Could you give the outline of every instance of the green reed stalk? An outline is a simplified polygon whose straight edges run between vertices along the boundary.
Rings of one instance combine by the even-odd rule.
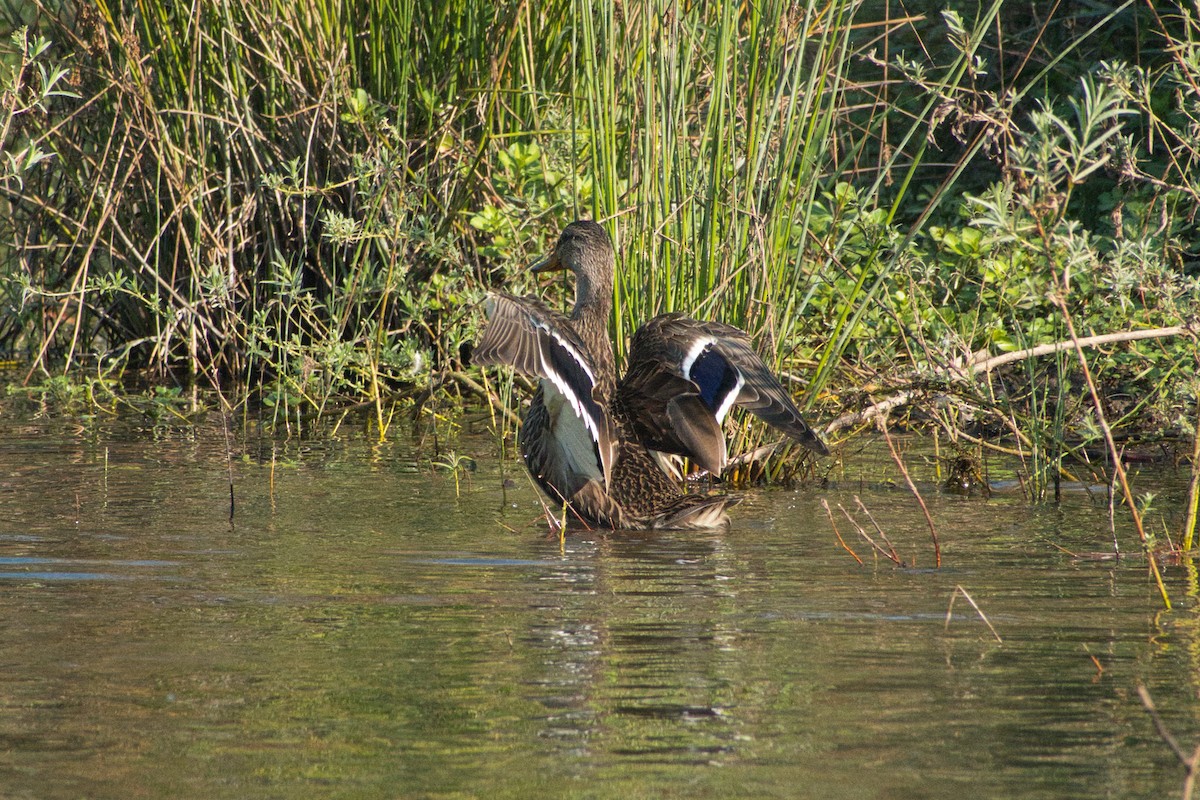
[[[814,244],[810,223],[814,208],[863,146],[837,125],[844,118],[853,26],[859,6],[854,2],[685,5],[669,0],[655,0],[644,7],[618,7],[613,1],[573,7],[579,34],[572,84],[577,87],[587,137],[583,147],[594,182],[593,213],[600,218],[616,218],[620,253],[614,319],[615,342],[622,352],[629,335],[643,319],[678,308],[703,318],[717,317],[746,329],[761,340],[769,360],[782,369],[802,343],[815,291],[828,282],[827,260],[848,246],[848,234]],[[885,272],[864,268],[831,339],[824,347],[822,364],[828,368],[846,345],[852,323],[883,284]],[[907,134],[914,138],[933,112],[932,103]],[[752,446],[762,435],[744,430],[738,448]],[[809,386],[813,393],[829,378],[827,372]],[[874,203],[874,194],[860,199],[864,207]]]
[[[1193,394],[1196,402],[1196,422],[1193,434],[1193,447],[1191,459],[1191,477],[1186,505],[1187,509],[1186,517],[1183,527],[1182,542],[1181,546],[1184,551],[1191,551],[1200,515],[1200,385]]]
[[[622,28],[613,29],[614,3],[601,4],[593,11],[577,8],[581,33],[576,81],[584,98],[596,179],[595,210],[600,216],[629,215],[618,286],[617,341],[647,315],[680,308],[711,315],[716,307],[728,321],[761,331],[767,310],[784,300],[794,309],[796,292],[811,278],[796,262],[798,241],[794,217],[815,195],[816,176],[828,166],[829,112],[836,110],[837,84],[847,39],[843,18],[851,4],[841,4],[821,17],[815,4],[798,12],[781,3],[766,3],[742,9],[727,4],[706,8],[658,0],[643,16],[625,19]],[[820,32],[817,58],[805,60],[811,41],[801,47],[796,36],[811,29]],[[614,61],[637,66],[616,76],[610,65]],[[607,61],[598,64],[594,53],[606,53]]]

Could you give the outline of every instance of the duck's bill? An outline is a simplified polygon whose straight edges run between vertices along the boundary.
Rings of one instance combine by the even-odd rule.
[[[564,268],[561,262],[557,256],[557,252],[552,252],[550,255],[532,265],[530,271],[534,273],[541,273],[555,271],[560,271]]]

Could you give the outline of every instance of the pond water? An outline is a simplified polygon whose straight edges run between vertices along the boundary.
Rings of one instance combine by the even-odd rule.
[[[856,473],[852,454],[830,485],[752,492],[727,532],[548,536],[533,491],[515,463],[500,464],[488,440],[455,444],[479,458],[478,469],[458,476],[432,467],[401,437],[385,446],[351,438],[317,445],[238,442],[232,467],[236,512],[229,516],[229,473],[221,427],[162,432],[13,423],[0,423],[0,796],[7,798],[731,798],[1155,798],[1178,796],[1185,776],[1140,704],[1136,688],[1144,683],[1187,753],[1200,740],[1200,635],[1195,568],[1189,563],[1163,566],[1175,608],[1164,612],[1143,558],[1093,558],[1112,547],[1107,502],[1079,492],[1056,506],[1030,507],[1020,496],[964,497],[924,489],[943,547],[943,566],[935,571],[926,520],[907,491],[878,482],[879,464]],[[913,568],[874,558],[836,506],[855,512],[859,496]],[[1140,487],[1160,490],[1159,506],[1173,510],[1180,486],[1143,474]],[[820,500],[830,502],[860,565],[838,544]],[[1126,550],[1137,550],[1120,514],[1116,531]],[[998,640],[956,587],[968,591],[1002,641]]]

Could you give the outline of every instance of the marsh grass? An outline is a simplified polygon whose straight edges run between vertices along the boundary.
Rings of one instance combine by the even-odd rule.
[[[1112,430],[1193,430],[1194,341],[1196,272],[1191,260],[1199,146],[1191,106],[1167,101],[1199,83],[1196,17],[1131,7],[1051,14],[1030,31],[998,0],[961,12],[901,15],[889,4],[766,1],[752,4],[551,0],[538,4],[459,0],[311,1],[283,4],[145,2],[130,7],[101,1],[28,20],[56,43],[34,55],[49,72],[23,71],[26,93],[6,93],[5,155],[27,141],[46,156],[3,178],[0,347],[25,355],[27,385],[57,386],[82,373],[115,390],[129,372],[183,387],[220,385],[241,411],[261,402],[273,427],[298,434],[360,402],[382,438],[404,411],[438,414],[429,396],[460,391],[500,398],[494,429],[511,443],[514,383],[467,368],[486,289],[539,293],[565,306],[570,291],[536,284],[524,269],[573,217],[602,219],[620,247],[613,333],[620,354],[641,320],[677,308],[744,327],[814,416],[872,407],[892,425],[936,425],[955,447],[965,442],[1022,454],[1033,500],[1045,499],[1101,434],[1075,352],[1036,349],[1068,340],[1066,310],[1083,338],[1115,331],[1180,330],[1153,341],[1084,349]],[[731,451],[772,455],[736,464],[730,478],[740,482],[821,477],[815,466],[750,422],[734,423]],[[1155,68],[1095,62],[1091,43],[1128,31],[1135,10]],[[1009,350],[1027,354],[1001,370],[972,367]],[[835,439],[852,436],[868,415],[830,426]],[[1132,388],[1133,402],[1116,404],[1108,387]]]

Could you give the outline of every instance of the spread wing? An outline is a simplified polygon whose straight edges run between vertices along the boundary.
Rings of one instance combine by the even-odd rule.
[[[615,425],[609,412],[597,398],[595,372],[587,349],[567,318],[531,298],[521,298],[501,293],[493,293],[488,296],[486,307],[489,322],[472,355],[472,361],[479,365],[507,365],[526,375],[547,381],[565,401],[589,435],[599,469],[608,486],[617,448]],[[568,446],[566,442],[557,442],[562,446]]]
[[[721,423],[733,405],[739,405],[818,454],[828,454],[826,446],[803,418],[790,396],[754,349],[746,333],[725,323],[697,321],[678,314],[665,314],[650,320],[636,332],[631,347],[627,371],[618,388],[618,402],[640,440],[651,449],[686,456],[716,475],[726,464],[727,454]]]

